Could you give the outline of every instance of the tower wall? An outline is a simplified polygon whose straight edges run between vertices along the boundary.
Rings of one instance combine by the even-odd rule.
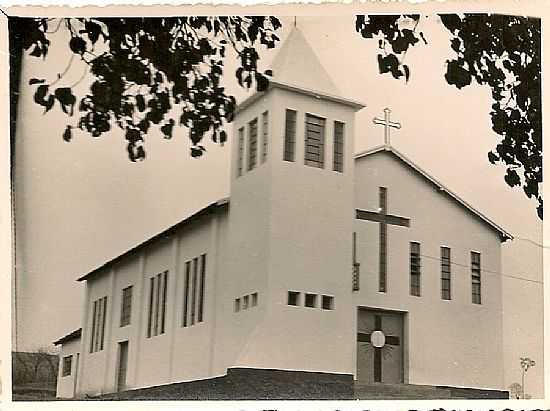
[[[354,320],[351,299],[351,246],[354,216],[353,201],[353,129],[354,109],[344,104],[314,97],[304,93],[274,88],[266,96],[260,109],[254,108],[256,114],[268,106],[270,114],[270,130],[269,163],[265,169],[234,180],[231,193],[230,232],[231,249],[240,249],[240,266],[249,268],[239,276],[232,264],[236,284],[255,283],[262,287],[261,313],[250,327],[246,341],[232,366],[346,373],[353,374]],[[325,119],[325,148],[324,169],[305,165],[304,157],[306,112]],[[283,160],[286,108],[297,111],[295,158],[293,162]],[[345,123],[344,173],[333,171],[334,120]],[[298,306],[287,305],[288,291],[301,292]],[[316,308],[304,307],[305,293],[317,294]],[[332,298],[333,309],[321,309],[323,294]],[[242,112],[235,128],[252,116]]]

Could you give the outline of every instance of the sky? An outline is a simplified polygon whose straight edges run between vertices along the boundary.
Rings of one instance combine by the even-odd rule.
[[[122,132],[116,131],[96,139],[82,132],[75,133],[73,141],[66,143],[61,138],[65,125],[75,121],[56,109],[45,115],[32,100],[32,88],[27,86],[29,77],[55,78],[56,73],[63,71],[70,56],[66,51],[66,33],[56,34],[47,61],[31,58],[24,59],[16,144],[15,180],[16,268],[18,273],[17,350],[30,350],[45,345],[79,327],[83,300],[83,285],[75,281],[80,276],[229,193],[229,161],[231,138],[224,148],[208,142],[206,155],[199,159],[191,159],[185,130],[177,131],[171,141],[165,140],[154,130],[146,139],[147,160],[133,164],[128,159]],[[542,225],[535,212],[536,203],[526,198],[522,190],[508,188],[503,179],[504,168],[488,163],[487,154],[500,139],[492,130],[489,114],[491,103],[490,89],[472,85],[459,91],[444,80],[445,60],[452,57],[447,34],[436,17],[432,16],[420,22],[429,44],[415,47],[407,52],[406,63],[412,68],[409,83],[378,74],[377,41],[367,41],[355,32],[354,16],[298,17],[296,22],[343,96],[367,104],[356,116],[356,153],[383,143],[383,128],[372,123],[373,116],[382,117],[385,106],[392,109],[392,120],[402,123],[401,130],[392,130],[392,145],[482,213],[519,239],[503,244],[503,280],[505,303],[506,360],[509,365],[505,378],[508,385],[519,380],[519,355],[528,355],[542,364],[542,251]],[[235,63],[228,58],[224,80],[227,88],[241,100],[247,95],[235,82]],[[84,67],[76,62],[58,85],[70,85],[82,76]],[[529,371],[534,394],[542,395],[541,366]],[[277,50],[261,53],[260,64],[267,69]],[[293,18],[284,17],[280,37],[284,40],[293,24]],[[86,78],[75,89],[78,95],[84,93],[90,80]],[[521,338],[525,334],[539,337]]]

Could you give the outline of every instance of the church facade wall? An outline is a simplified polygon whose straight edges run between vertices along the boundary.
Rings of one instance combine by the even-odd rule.
[[[356,220],[355,225],[357,236],[357,253],[361,268],[361,288],[354,295],[354,301],[358,306],[405,312],[405,382],[416,384],[428,384],[503,389],[502,314],[500,240],[494,231],[390,154],[382,152],[357,160],[355,196],[357,208],[377,211],[378,205],[379,187],[387,187],[388,214],[411,218],[410,227],[388,226],[387,293],[378,292],[379,249],[377,243],[368,240],[378,238],[379,223]],[[420,242],[421,266],[421,296],[413,296],[410,292],[410,242]],[[443,300],[441,296],[441,273],[440,250],[442,246],[451,248],[451,300]],[[481,254],[481,304],[472,304],[471,267],[471,250]]]

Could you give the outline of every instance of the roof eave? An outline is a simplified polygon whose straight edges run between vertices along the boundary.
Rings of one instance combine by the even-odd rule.
[[[173,233],[177,228],[194,220],[202,216],[209,214],[218,210],[218,209],[228,207],[229,203],[229,198],[227,197],[214,202],[199,210],[190,216],[144,241],[133,247],[125,252],[110,260],[77,279],[78,282],[85,281],[89,279],[100,271],[120,261],[129,255],[139,250],[143,247],[164,236],[167,236]]]

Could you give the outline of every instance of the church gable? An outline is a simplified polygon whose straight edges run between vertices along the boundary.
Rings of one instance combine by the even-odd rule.
[[[447,203],[449,206],[457,209],[457,215],[469,216],[465,220],[474,220],[497,235],[501,242],[514,238],[509,233],[488,218],[454,193],[425,171],[420,168],[404,155],[390,146],[381,146],[370,150],[360,153],[355,156],[356,172],[356,192],[364,186],[364,179],[369,175],[376,176],[376,180],[381,179],[387,181],[391,180],[397,183],[401,180],[399,178],[389,179],[389,175],[386,179],[383,175],[388,173],[387,166],[381,163],[390,164],[394,167],[399,167],[402,171],[396,171],[397,174],[406,174],[416,177],[411,181],[417,181],[421,186],[429,188],[446,200],[440,204]],[[374,163],[380,164],[380,169],[373,168]],[[384,157],[384,161],[379,159]],[[426,207],[431,207],[427,203]]]

